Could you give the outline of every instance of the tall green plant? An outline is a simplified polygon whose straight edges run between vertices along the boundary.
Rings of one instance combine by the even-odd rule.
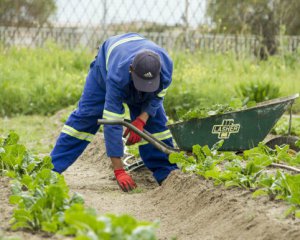
[[[245,82],[240,84],[236,87],[236,91],[238,95],[250,101],[260,102],[272,99],[277,98],[280,96],[280,90],[279,86],[271,82],[258,81],[254,81],[252,82]]]

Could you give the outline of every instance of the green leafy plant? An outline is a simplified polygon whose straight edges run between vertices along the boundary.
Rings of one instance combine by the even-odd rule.
[[[33,174],[33,175],[42,169],[46,168],[47,169],[52,169],[53,167],[50,157],[39,158],[32,155],[28,152],[24,145],[18,144],[19,137],[15,132],[10,132],[7,138],[0,143],[0,171],[5,172],[7,176],[14,177],[21,176],[24,174]]]
[[[207,179],[212,179],[216,185],[223,184],[227,187],[238,187],[248,189],[254,192],[252,197],[267,196],[272,200],[279,199],[287,201],[291,206],[287,211],[287,215],[293,214],[300,218],[300,182],[300,174],[294,175],[290,175],[278,170],[275,174],[264,171],[275,162],[283,162],[294,165],[299,165],[300,152],[295,155],[289,155],[289,146],[276,146],[275,150],[271,149],[262,143],[250,150],[244,151],[243,155],[237,155],[231,152],[218,152],[218,150],[224,143],[220,141],[211,148],[207,146],[194,145],[191,157],[182,152],[169,154],[169,159],[171,163],[176,163],[185,172],[192,172],[201,176]]]
[[[244,98],[250,101],[260,102],[272,99],[277,98],[280,96],[280,90],[279,86],[278,86],[272,82],[268,81],[252,81],[250,82],[242,83],[237,86],[236,88],[236,92],[239,96]]]
[[[224,114],[227,113],[244,109],[251,106],[252,107],[256,105],[253,101],[251,102],[247,105],[244,104],[242,100],[237,98],[233,98],[228,104],[217,104],[207,107],[197,107],[189,110],[181,116],[179,118],[184,121],[197,118],[203,118],[211,116]]]
[[[281,135],[286,135],[288,134],[289,126],[289,117],[287,116],[283,116],[276,124],[271,131],[272,134]],[[291,130],[290,134],[293,135],[300,137],[300,118],[294,117],[293,117],[292,121]]]
[[[45,158],[41,159],[30,154],[24,146],[18,143],[19,136],[12,131],[7,138],[0,138],[0,172],[5,174],[13,179],[12,184],[12,194],[9,200],[10,203],[16,205],[10,222],[12,230],[19,229],[27,229],[31,231],[42,231],[50,233],[57,233],[70,236],[74,236],[78,239],[125,239],[137,239],[152,240],[156,239],[154,230],[157,226],[157,223],[140,222],[127,215],[120,216],[110,215],[98,215],[95,210],[86,208],[83,199],[80,195],[75,193],[72,197],[69,194],[69,189],[62,175],[52,171],[53,166],[50,158]]]
[[[148,223],[138,222],[132,217],[127,215],[117,216],[109,214],[99,217],[93,209],[87,209],[79,204],[75,204],[65,211],[64,218],[65,227],[58,233],[65,235],[74,235],[78,237],[75,239],[118,239],[122,240],[131,239],[153,240],[156,239],[154,232],[155,225],[149,225]]]

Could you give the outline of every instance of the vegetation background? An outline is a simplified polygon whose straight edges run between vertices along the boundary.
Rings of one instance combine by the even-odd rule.
[[[53,233],[65,229],[65,234],[87,237],[94,226],[104,226],[97,214],[86,209],[81,197],[70,198],[64,177],[52,172],[51,160],[48,156],[64,122],[79,100],[91,62],[97,53],[97,49],[102,42],[112,35],[134,31],[142,34],[168,50],[174,62],[173,82],[166,95],[164,105],[170,122],[178,120],[183,114],[193,108],[210,106],[217,103],[227,104],[234,98],[253,100],[257,102],[290,95],[300,92],[300,35],[300,2],[296,0],[166,0],[154,1],[126,0],[85,0],[0,0],[0,175],[5,175],[13,179],[13,194],[9,201],[16,205],[12,215],[5,206],[6,219],[13,217],[15,228],[24,227],[28,229]],[[287,164],[299,167],[300,153],[289,154],[287,145],[267,152],[265,145],[261,144],[256,148],[245,152],[245,159],[233,153],[220,154],[205,147],[195,146],[194,153],[197,158],[186,158],[182,152],[169,158],[179,164],[182,170],[195,169],[205,178],[223,182],[227,186],[236,186],[248,189],[260,188],[256,194],[287,200],[291,207],[285,215],[292,215],[291,221],[296,225],[295,216],[300,217],[299,175],[290,176],[278,171],[269,175],[260,173],[273,162],[283,161]],[[99,161],[101,142],[94,142],[84,161],[66,174],[71,191],[83,191],[88,199],[93,199],[90,204],[102,212],[107,201],[108,211],[116,211],[110,203],[120,200],[118,211],[123,211],[125,195],[134,208],[130,213],[137,213],[144,219],[143,211],[135,207],[152,198],[149,189],[138,189],[135,193],[140,197],[120,194],[115,183],[107,177],[111,172],[105,161]],[[194,183],[175,176],[165,191],[172,189],[177,193],[161,191],[171,200],[180,191],[183,195],[183,208],[176,200],[174,207],[186,210],[186,198],[192,205],[199,206],[199,198],[194,202],[189,193],[200,196],[219,213],[216,202],[210,200],[221,198],[208,196],[209,202],[200,194],[216,192],[186,187],[186,183]],[[133,229],[142,224],[127,216],[120,219],[110,215],[113,220],[112,228],[104,233],[95,227],[94,238],[108,234],[116,238],[116,234],[125,235],[119,231],[122,226],[128,234],[140,234]],[[172,224],[173,219],[183,219],[174,214],[174,209],[163,206],[162,210],[171,210],[162,223],[163,234],[168,234],[172,225],[186,239],[191,223],[188,228],[181,223]],[[299,136],[300,117],[300,100],[293,105],[294,118],[291,133]],[[273,134],[286,134],[289,128],[287,116],[283,116],[272,130]],[[271,231],[272,236],[282,236],[272,231],[277,230],[286,236],[286,229],[265,227],[262,223],[273,224],[269,219],[258,221],[251,212],[251,217],[263,228]],[[239,192],[239,198],[233,200],[235,207],[247,209],[246,215],[249,219],[249,211],[257,208],[257,201],[253,205],[253,209],[247,205]],[[153,213],[155,218],[163,212],[156,203],[163,203],[159,194],[149,206],[154,206]],[[144,230],[147,238],[136,237],[131,239],[155,239],[152,224]],[[215,220],[219,230],[224,220],[216,221],[214,212],[207,208],[211,215],[206,218]],[[228,156],[225,173],[216,166]],[[194,222],[200,234],[201,230],[198,215]],[[218,202],[227,211],[230,206],[229,202]],[[13,132],[6,138],[1,137],[12,130],[19,132],[20,138]],[[234,214],[227,214],[234,226],[233,215],[239,215],[234,208]],[[149,185],[149,179],[136,178]],[[7,196],[1,192],[1,199],[7,200]],[[102,147],[101,160],[106,153]],[[194,228],[190,233],[199,234]],[[78,177],[90,181],[78,181]],[[247,159],[244,167],[240,162]],[[89,167],[93,170],[86,174]],[[6,228],[4,234],[10,234]],[[5,239],[0,232],[0,239]]]

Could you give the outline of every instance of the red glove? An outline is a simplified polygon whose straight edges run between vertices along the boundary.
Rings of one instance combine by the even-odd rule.
[[[116,179],[118,183],[118,184],[123,191],[126,192],[130,191],[137,187],[137,186],[131,177],[126,173],[124,169],[116,169],[118,170],[114,170],[114,172]]]
[[[124,137],[125,137],[130,133],[129,137],[126,143],[126,145],[131,145],[136,143],[140,141],[141,141],[141,137],[133,131],[128,128],[127,128],[123,136]],[[131,124],[133,125],[141,131],[143,131],[146,124],[141,118],[137,117]]]

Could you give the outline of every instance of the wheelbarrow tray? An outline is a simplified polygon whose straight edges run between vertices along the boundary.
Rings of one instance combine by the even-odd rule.
[[[300,94],[296,94],[288,97],[274,99],[260,103],[253,107],[243,110],[227,113],[220,115],[216,115],[200,119],[193,119],[186,121],[168,125],[174,139],[180,149],[186,151],[192,151],[192,146],[197,144],[202,145],[207,145],[211,147],[219,140],[224,139],[224,143],[220,150],[223,151],[240,151],[249,149],[254,147],[265,138],[272,128],[288,108]]]

